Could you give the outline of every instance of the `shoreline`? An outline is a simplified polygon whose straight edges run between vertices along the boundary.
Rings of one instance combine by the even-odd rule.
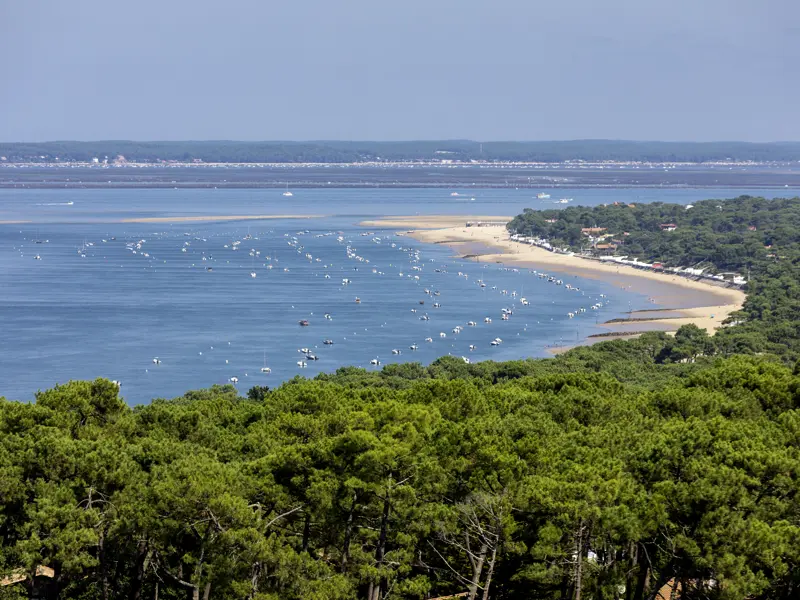
[[[694,324],[713,334],[733,312],[740,310],[746,296],[743,291],[685,278],[679,276],[639,270],[629,266],[588,260],[580,257],[552,253],[544,249],[512,241],[504,226],[465,227],[466,221],[492,221],[500,219],[510,221],[509,217],[438,216],[431,217],[395,217],[361,222],[361,226],[406,229],[400,233],[422,242],[446,245],[456,251],[458,258],[538,269],[547,268],[570,276],[602,280],[624,290],[647,295],[658,308],[630,313],[628,319],[600,324],[616,335],[587,338],[583,343],[594,343],[605,340],[635,337],[647,331],[660,331],[673,332],[683,325]]]

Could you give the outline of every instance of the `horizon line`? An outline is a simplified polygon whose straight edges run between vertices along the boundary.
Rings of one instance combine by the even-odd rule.
[[[356,139],[276,139],[250,140],[224,139],[173,139],[169,140],[149,139],[108,139],[61,139],[38,141],[0,141],[0,144],[43,144],[76,143],[157,143],[161,144],[180,143],[226,143],[249,144],[319,144],[342,143],[385,144],[410,143],[463,143],[486,144],[554,144],[577,143],[617,143],[640,144],[732,144],[765,145],[800,144],[800,140],[747,141],[743,140],[668,140],[646,139],[598,138],[549,139],[541,140],[506,140],[500,139],[478,140],[463,138],[398,139],[384,140]]]

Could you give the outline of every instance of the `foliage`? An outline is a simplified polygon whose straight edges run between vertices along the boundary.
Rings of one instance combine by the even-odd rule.
[[[729,200],[709,200],[698,202],[689,208],[681,205],[660,203],[627,205],[618,203],[595,207],[571,207],[564,210],[526,211],[508,225],[512,232],[549,239],[556,245],[566,245],[577,251],[589,248],[593,243],[580,229],[593,227],[606,228],[599,234],[620,242],[615,254],[661,263],[666,267],[695,267],[710,272],[734,271],[748,276],[747,299],[741,311],[733,316],[736,326],[721,329],[704,347],[703,353],[690,350],[684,357],[679,352],[662,355],[661,360],[693,360],[700,354],[757,354],[767,352],[782,356],[788,362],[794,363],[800,356],[800,198],[766,200],[762,198],[744,196]],[[675,231],[662,231],[661,224],[676,224]]]
[[[617,341],[581,349],[552,360],[468,365],[447,357],[430,366],[395,366],[376,373],[347,368],[315,380],[296,379],[275,389],[258,388],[246,399],[225,385],[129,410],[110,381],[72,382],[39,394],[34,404],[0,401],[0,574],[51,566],[54,578],[38,576],[2,589],[3,597],[113,598],[388,599],[428,598],[463,592],[474,598],[596,598],[645,600],[666,581],[676,580],[699,598],[789,599],[795,596],[800,540],[798,489],[800,426],[800,379],[791,369],[765,357],[734,357],[713,362],[657,364],[672,340],[656,332],[627,345],[627,369]],[[709,338],[689,327],[674,342],[698,350]]]

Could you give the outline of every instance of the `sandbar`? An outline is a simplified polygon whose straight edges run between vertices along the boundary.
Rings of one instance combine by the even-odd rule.
[[[501,225],[466,227],[466,221],[511,221],[508,217],[443,216],[396,217],[360,223],[368,227],[407,228],[411,230],[404,234],[424,242],[444,244],[456,250],[461,258],[538,269],[544,268],[575,277],[600,279],[627,291],[646,294],[654,305],[668,307],[673,314],[666,316],[655,311],[631,314],[632,321],[606,324],[611,331],[628,332],[633,336],[652,330],[674,331],[683,325],[692,323],[712,333],[734,312],[740,310],[747,295],[741,290],[689,279],[674,274],[646,271],[627,266],[590,260],[578,256],[553,253],[538,247],[511,241],[509,232]],[[591,341],[604,341],[602,337]]]
[[[210,215],[206,216],[185,216],[128,218],[115,221],[121,223],[154,223],[177,222],[200,222],[223,221],[254,220],[289,219],[309,219],[322,217],[324,215]]]
[[[481,222],[507,223],[512,219],[507,216],[483,216],[461,215],[434,215],[422,216],[390,216],[378,219],[362,221],[358,225],[366,227],[407,229],[412,230],[454,228],[464,227],[467,222]]]

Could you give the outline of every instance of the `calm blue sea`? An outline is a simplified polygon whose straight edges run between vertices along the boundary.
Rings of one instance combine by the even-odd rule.
[[[389,230],[366,230],[356,224],[364,219],[388,215],[445,214],[514,215],[526,209],[558,206],[532,198],[531,190],[475,190],[455,198],[442,190],[295,190],[292,198],[283,197],[280,190],[210,190],[0,190],[0,221],[29,221],[33,223],[0,225],[0,395],[13,399],[32,400],[35,392],[69,380],[102,377],[119,380],[128,403],[137,404],[236,379],[243,394],[251,385],[276,385],[296,375],[311,376],[349,364],[369,368],[372,359],[385,363],[414,360],[426,364],[447,353],[478,360],[546,356],[548,346],[572,343],[600,330],[596,323],[651,305],[644,295],[626,292],[602,282],[560,275],[563,280],[581,289],[577,292],[547,282],[526,269],[517,270],[455,259],[447,247],[416,242]],[[797,195],[799,190],[678,190],[584,189],[559,191],[558,196],[574,198],[574,204],[663,201],[689,203],[702,199],[731,197],[743,193],[769,196]],[[314,214],[325,218],[221,223],[113,223],[125,218],[209,215]],[[300,368],[301,348],[307,348],[320,359]],[[500,319],[503,308],[514,310],[509,321]],[[583,307],[588,310],[572,319],[567,314]],[[596,312],[588,308],[599,301],[605,304]],[[265,361],[272,373],[261,374]]]

